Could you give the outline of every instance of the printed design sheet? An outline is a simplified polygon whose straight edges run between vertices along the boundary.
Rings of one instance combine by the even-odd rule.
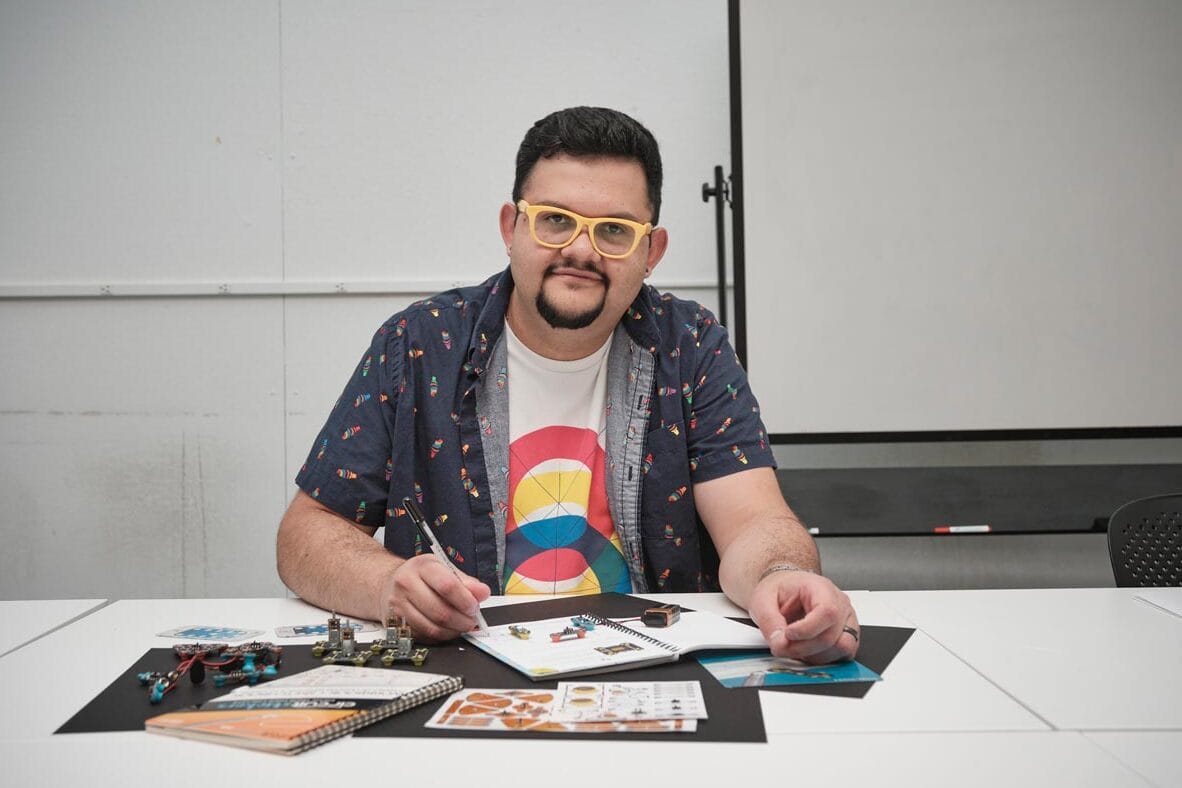
[[[616,732],[695,732],[698,718],[706,718],[705,705],[698,682],[628,682],[614,683],[562,682],[556,690],[465,689],[450,696],[426,725],[431,728],[518,731],[594,733]]]
[[[704,719],[707,715],[699,681],[681,682],[559,682],[556,705],[551,713],[551,719],[567,722],[625,720]]]
[[[264,630],[210,625],[186,625],[173,628],[157,633],[157,637],[172,638],[186,640],[218,642],[233,642],[255,638],[264,634]]]
[[[328,623],[318,623],[275,627],[276,636],[281,638],[312,637],[326,638],[328,634]],[[343,623],[352,627],[355,633],[377,632],[381,627],[374,622],[359,620],[345,620]]]
[[[715,657],[699,657],[699,662],[723,685],[729,688],[872,681],[882,680],[880,675],[855,661],[823,665],[812,665],[788,658],[772,657],[768,651],[756,652],[738,652]]]

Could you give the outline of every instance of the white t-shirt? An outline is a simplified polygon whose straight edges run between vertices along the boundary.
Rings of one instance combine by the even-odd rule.
[[[506,322],[509,398],[509,509],[506,516],[504,593],[592,593],[631,590],[631,583],[608,507],[605,484],[604,432],[606,427],[607,368],[611,339],[589,357],[572,361],[555,361],[536,354],[519,341]]]

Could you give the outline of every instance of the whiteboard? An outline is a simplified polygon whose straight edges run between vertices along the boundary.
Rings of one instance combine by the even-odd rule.
[[[739,4],[742,169],[739,184],[745,247],[745,340],[751,381],[772,434],[1088,429],[1182,425],[1182,364],[1178,363],[1182,321],[1182,2],[1088,0],[980,3],[969,0],[743,2]]]
[[[589,104],[620,108],[648,126],[660,143],[666,173],[661,223],[671,230],[671,252],[653,282],[711,286],[716,265],[712,211],[701,199],[701,184],[728,155],[726,6],[723,0],[611,0],[594,6],[567,0],[536,9],[510,9],[482,0],[401,0],[397,3],[221,0],[184,4],[108,0],[102,3],[0,3],[0,265],[0,294],[60,293],[62,286],[109,285],[112,291],[183,295],[210,282],[236,293],[270,283],[390,283],[410,288],[482,281],[507,264],[498,227],[498,207],[510,199],[516,150],[531,122],[561,107]]]
[[[728,154],[726,4],[721,0],[608,0],[593,7],[571,0],[526,9],[476,0],[176,2],[0,2],[0,453],[11,459],[0,477],[0,498],[13,503],[0,525],[0,598],[179,596],[275,596],[284,590],[269,561],[277,523],[293,491],[292,478],[373,332],[389,314],[454,282],[480,281],[506,265],[497,209],[510,197],[515,149],[531,122],[554,109],[583,103],[616,106],[647,124],[660,141],[667,173],[661,220],[674,240],[652,283],[709,303],[715,260],[712,207],[701,202],[701,183]],[[149,556],[128,573],[128,556]]]
[[[645,124],[659,141],[666,175],[660,220],[674,239],[660,277],[711,283],[714,279],[713,214],[700,198],[701,183],[727,155],[726,6],[719,0],[655,0],[643,3],[616,0],[591,6],[569,0],[539,8],[510,6],[473,0],[405,0],[395,3],[288,3],[283,12],[285,279],[314,280],[328,275],[346,280],[373,281],[392,277],[480,282],[507,264],[497,225],[500,205],[510,200],[516,151],[529,124],[558,108],[583,104],[617,108]]]

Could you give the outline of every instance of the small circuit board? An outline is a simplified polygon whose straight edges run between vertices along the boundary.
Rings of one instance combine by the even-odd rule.
[[[349,664],[362,667],[375,659],[385,667],[408,663],[418,667],[424,664],[429,653],[428,649],[415,646],[411,629],[403,617],[390,616],[386,619],[384,636],[374,641],[367,647],[359,646],[355,639],[355,629],[350,623],[342,623],[334,613],[328,620],[327,633],[328,639],[313,644],[312,654],[327,664]]]
[[[159,704],[166,693],[171,692],[181,677],[187,674],[193,684],[202,684],[207,676],[207,670],[212,671],[212,681],[217,688],[236,683],[253,684],[276,677],[282,660],[283,648],[268,642],[254,641],[234,646],[223,643],[190,643],[174,645],[173,650],[179,661],[174,669],[166,672],[148,671],[136,674],[141,685],[149,687],[149,703]]]

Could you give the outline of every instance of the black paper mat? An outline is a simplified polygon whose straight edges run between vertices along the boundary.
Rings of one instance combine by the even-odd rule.
[[[700,681],[710,719],[699,721],[697,733],[592,734],[441,730],[422,727],[442,703],[442,699],[420,706],[356,732],[356,736],[483,738],[559,738],[737,742],[766,742],[758,691],[787,691],[855,698],[863,697],[875,682],[802,686],[725,689],[694,659],[685,657],[676,662],[589,677],[593,681]],[[55,732],[74,733],[143,730],[147,717],[199,704],[231,691],[237,684],[217,689],[209,679],[197,686],[184,677],[159,705],[148,703],[148,688],[141,686],[136,676],[140,672],[170,670],[178,663],[171,649],[152,648]],[[460,641],[432,647],[423,671],[464,676],[466,688],[554,688],[558,682],[534,682],[471,645]],[[486,608],[485,615],[491,625],[592,612],[606,617],[621,618],[636,616],[653,602],[622,594],[604,594]],[[909,637],[912,629],[864,626],[858,661],[881,674]],[[320,666],[322,662],[311,654],[311,645],[285,645],[280,641],[272,641],[285,647],[280,675],[289,675]]]

